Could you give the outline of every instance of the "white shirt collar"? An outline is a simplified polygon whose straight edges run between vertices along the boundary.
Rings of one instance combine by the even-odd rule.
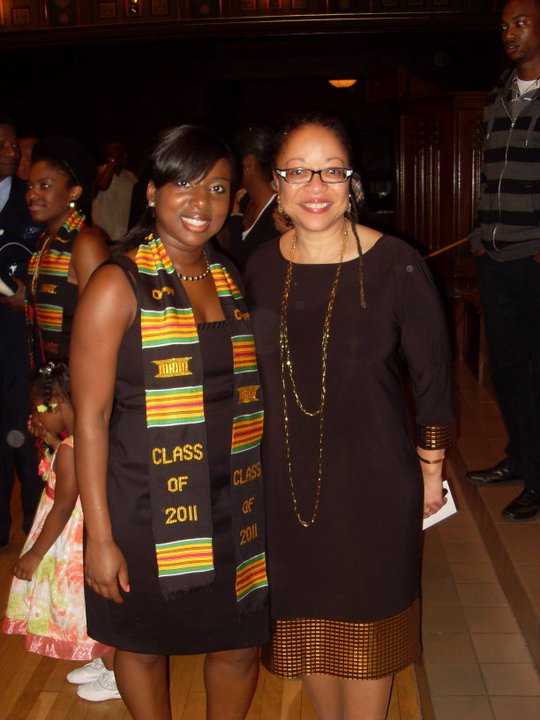
[[[4,208],[4,207],[8,200],[11,190],[12,181],[12,177],[9,176],[0,181],[0,213]]]

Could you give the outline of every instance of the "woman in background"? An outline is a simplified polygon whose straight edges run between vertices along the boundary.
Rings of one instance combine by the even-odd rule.
[[[278,235],[273,216],[276,205],[276,194],[272,171],[275,132],[269,128],[261,125],[249,125],[240,130],[233,139],[233,145],[239,156],[242,169],[241,188],[236,194],[233,210],[225,229],[228,234],[227,249],[240,269],[244,268],[249,255],[255,247]]]
[[[26,289],[26,313],[30,336],[31,366],[35,368],[51,360],[67,361],[73,316],[77,302],[91,274],[110,255],[102,232],[88,226],[83,209],[90,207],[93,183],[96,176],[96,166],[88,150],[75,140],[62,137],[51,137],[39,141],[34,145],[26,200],[33,220],[44,227],[39,246],[30,261],[28,270],[29,276]]]

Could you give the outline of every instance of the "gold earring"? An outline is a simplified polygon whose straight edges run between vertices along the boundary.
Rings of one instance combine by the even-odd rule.
[[[285,211],[281,203],[281,200],[278,194],[277,201],[277,210],[278,212],[281,216],[288,227],[292,227],[293,226],[293,222],[292,220]]]

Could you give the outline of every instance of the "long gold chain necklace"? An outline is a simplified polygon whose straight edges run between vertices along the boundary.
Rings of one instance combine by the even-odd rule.
[[[324,411],[326,395],[327,365],[328,346],[330,333],[330,324],[348,237],[348,223],[345,224],[340,258],[330,293],[324,321],[321,342],[321,383],[320,398],[318,408],[312,411],[306,409],[299,395],[294,376],[294,372],[289,343],[287,319],[287,314],[296,246],[296,232],[293,236],[290,257],[287,269],[281,307],[279,334],[280,344],[281,377],[282,385],[285,445],[288,475],[294,511],[299,523],[304,527],[309,527],[314,523],[318,512],[322,479],[324,428]],[[289,432],[289,423],[287,397],[287,377],[290,383],[292,392],[298,407],[303,414],[310,417],[319,416],[319,431],[318,468],[314,507],[310,521],[303,519],[299,510],[293,477],[291,452]]]

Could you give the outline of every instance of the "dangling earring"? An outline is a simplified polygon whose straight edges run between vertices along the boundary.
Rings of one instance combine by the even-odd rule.
[[[350,215],[352,211],[352,198],[350,194],[349,196],[349,200],[347,209],[346,214]]]
[[[69,200],[68,206],[71,210],[75,210],[77,206],[75,200],[71,200],[70,202]]]
[[[285,211],[281,203],[281,200],[278,194],[277,199],[277,210],[280,215],[285,223],[288,227],[292,227],[293,226],[293,222],[292,220]]]

